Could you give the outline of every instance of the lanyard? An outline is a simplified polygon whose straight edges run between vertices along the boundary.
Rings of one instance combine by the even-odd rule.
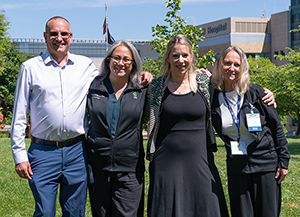
[[[225,91],[223,91],[223,96],[229,110],[233,119],[233,120],[237,127],[238,131],[238,141],[237,139],[238,143],[240,139],[240,117],[241,101],[241,97],[239,94],[238,96],[237,113],[237,118],[235,115],[230,105],[226,96]]]

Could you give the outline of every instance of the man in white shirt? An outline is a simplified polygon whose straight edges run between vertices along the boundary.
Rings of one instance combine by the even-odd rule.
[[[81,217],[85,215],[87,176],[85,142],[85,134],[89,128],[86,116],[86,98],[89,86],[95,76],[100,73],[89,58],[68,53],[73,34],[70,30],[70,24],[65,18],[57,16],[47,20],[44,36],[47,47],[46,53],[41,56],[35,57],[25,62],[21,65],[16,86],[11,136],[11,146],[17,174],[22,178],[28,179],[36,203],[34,216],[55,216],[55,210],[57,191],[60,184],[60,200],[63,216]],[[26,115],[30,111],[32,141],[27,155],[24,141],[27,124]],[[147,85],[153,77],[150,73],[142,73],[143,85]]]
[[[69,22],[61,17],[52,17],[46,24],[46,31],[44,37],[47,44],[47,50],[45,54],[31,59],[22,64],[20,68],[15,94],[14,110],[12,121],[11,143],[14,160],[16,165],[15,169],[20,177],[28,179],[36,203],[34,216],[55,216],[55,209],[57,190],[60,183],[60,200],[63,216],[73,216],[79,217],[85,215],[87,176],[85,146],[85,134],[88,128],[85,110],[86,106],[86,95],[93,78],[100,73],[90,59],[82,56],[70,54],[69,50],[73,34],[70,30]],[[26,113],[30,110],[32,142],[27,155],[24,141],[26,124]]]

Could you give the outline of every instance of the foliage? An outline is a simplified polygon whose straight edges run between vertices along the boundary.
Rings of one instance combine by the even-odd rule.
[[[4,121],[5,123],[9,124],[11,119],[13,107],[14,96],[14,92],[19,68],[20,68],[21,63],[34,56],[30,55],[32,54],[27,54],[23,52],[19,52],[15,45],[11,42],[10,38],[7,33],[8,28],[9,24],[5,19],[4,11],[0,11],[0,107],[3,107]]]
[[[262,58],[255,59],[253,58],[249,58],[250,69],[251,77],[252,82],[260,84],[260,85],[269,89],[273,92],[276,99],[277,105],[277,111],[279,115],[285,116],[289,116],[293,118],[297,117],[300,121],[300,76],[299,72],[300,70],[300,53],[288,48],[289,52],[286,56],[280,55],[275,55],[275,58],[282,60],[287,60],[289,63],[280,66],[276,66],[270,62],[270,60]],[[298,136],[300,133],[300,125],[298,125]]]
[[[6,50],[9,49],[10,45],[10,39],[7,32],[9,24],[9,22],[7,22],[5,18],[4,11],[2,10],[0,10],[0,73],[4,70],[5,60],[6,59],[4,53],[5,55]]]
[[[152,27],[152,36],[155,38],[149,42],[153,45],[152,49],[155,49],[159,56],[156,60],[151,60],[148,58],[145,59],[144,66],[144,70],[152,73],[156,77],[161,68],[163,56],[166,50],[167,45],[170,39],[175,35],[182,34],[189,38],[194,45],[193,52],[195,56],[195,63],[197,68],[206,68],[207,65],[212,65],[215,60],[213,51],[211,50],[206,54],[200,58],[198,51],[200,41],[203,41],[204,37],[202,36],[203,32],[201,28],[199,29],[192,25],[186,25],[187,22],[178,15],[181,11],[181,5],[180,7],[181,0],[166,0],[166,7],[169,9],[164,20],[168,25],[157,25],[154,27]]]
[[[0,124],[2,122],[4,118],[3,119],[3,115],[1,111],[2,109],[2,107],[0,107]],[[5,126],[5,124],[1,124],[0,127],[2,130]]]

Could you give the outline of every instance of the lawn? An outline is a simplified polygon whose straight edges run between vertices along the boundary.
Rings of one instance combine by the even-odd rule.
[[[18,177],[14,170],[14,164],[11,153],[9,138],[0,138],[0,163],[1,167],[0,174],[0,217],[19,217],[23,216],[25,217],[32,216],[34,209],[34,200],[30,191],[27,180],[22,179]],[[291,157],[289,169],[289,173],[282,185],[282,206],[281,217],[293,217],[300,216],[300,137],[288,138],[289,146],[289,150]],[[221,141],[218,139],[218,151],[215,155],[215,161],[219,171],[224,189],[228,206],[229,206],[229,202],[227,190],[226,165],[225,158],[225,150]],[[86,215],[88,217],[92,216],[91,214],[89,201],[87,202]],[[149,185],[148,173],[148,169],[146,172],[146,193]],[[59,203],[57,203],[57,207],[56,216],[61,216],[61,212],[59,207]],[[27,148],[31,140],[26,140]],[[146,161],[146,168],[148,168],[148,161]],[[146,215],[146,205],[145,207],[145,217]],[[145,139],[143,143],[147,143]]]

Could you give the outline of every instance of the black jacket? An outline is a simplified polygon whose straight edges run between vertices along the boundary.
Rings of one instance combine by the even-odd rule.
[[[250,89],[245,94],[243,104],[241,108],[240,119],[242,117],[247,128],[246,114],[250,112],[249,103],[255,106],[254,113],[259,113],[262,127],[262,131],[252,132],[251,133],[255,139],[255,141],[248,145],[247,149],[248,155],[231,155],[230,141],[233,140],[222,134],[222,127],[221,112],[218,97],[218,91],[214,90],[212,101],[212,109],[211,107],[213,125],[219,136],[224,141],[227,152],[227,168],[228,174],[252,173],[261,172],[267,172],[276,171],[277,167],[281,167],[287,170],[290,156],[287,149],[288,144],[278,115],[273,106],[268,106],[261,100],[265,94],[263,88],[258,85],[250,84]]]
[[[87,100],[87,106],[91,122],[87,140],[88,154],[88,161],[94,168],[114,172],[144,172],[144,155],[142,131],[142,121],[144,106],[146,98],[147,90],[146,88],[135,88],[130,81],[124,92],[121,101],[120,115],[116,131],[115,138],[112,138],[106,116],[106,110],[109,98],[108,90],[99,76],[95,78],[90,87]]]

